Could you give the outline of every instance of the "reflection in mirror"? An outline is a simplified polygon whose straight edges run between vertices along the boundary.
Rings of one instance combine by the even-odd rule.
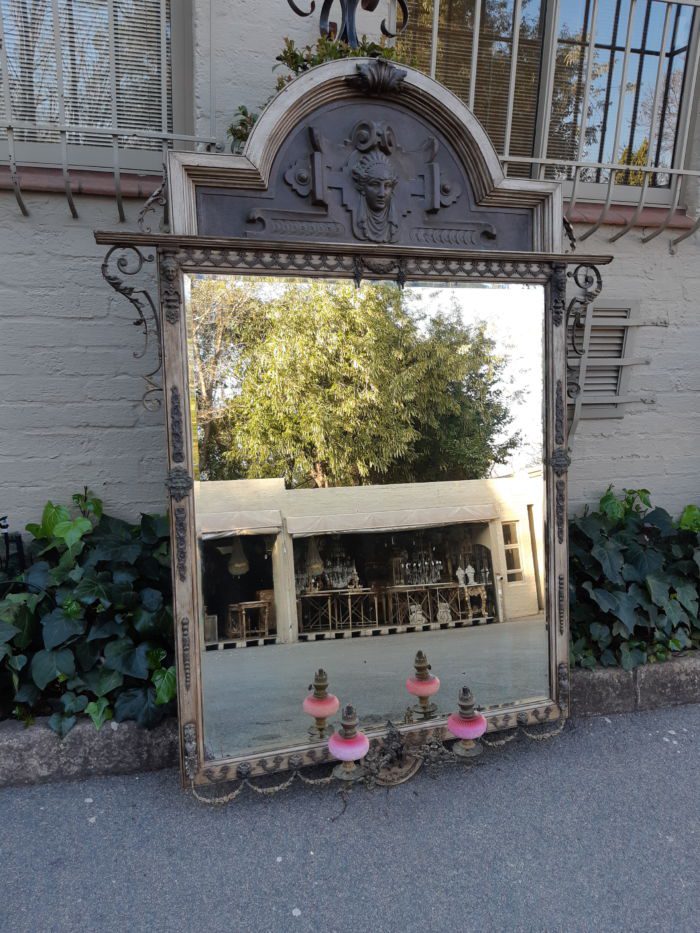
[[[454,710],[460,686],[468,683],[481,707],[510,706],[548,698],[548,643],[545,624],[543,433],[543,291],[529,285],[447,286],[332,281],[198,276],[190,279],[188,307],[201,617],[205,747],[213,759],[308,743],[313,722],[301,709],[316,670],[327,671],[330,692],[357,707],[364,728],[420,720],[422,713],[404,687],[418,650],[425,652],[442,686],[435,700],[442,715]]]

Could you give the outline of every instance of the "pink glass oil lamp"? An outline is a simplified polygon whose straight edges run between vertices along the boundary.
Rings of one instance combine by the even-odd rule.
[[[339,779],[347,781],[356,781],[364,775],[364,769],[356,763],[365,757],[369,749],[369,741],[366,735],[357,729],[358,721],[357,713],[352,705],[343,707],[340,730],[332,734],[328,741],[328,747],[331,754],[342,762],[333,771],[333,775]]]
[[[414,664],[415,674],[406,680],[406,688],[410,694],[418,698],[418,704],[413,708],[413,712],[417,713],[421,720],[428,720],[434,718],[437,714],[437,707],[435,703],[430,702],[430,697],[438,692],[440,685],[440,679],[430,673],[431,667],[424,652],[419,650],[415,657]]]
[[[450,733],[461,740],[453,745],[453,752],[460,757],[474,757],[480,754],[483,749],[478,740],[485,732],[487,728],[487,721],[483,715],[475,710],[473,695],[467,686],[463,686],[460,691],[458,703],[460,709],[448,717],[447,728]]]
[[[328,675],[322,668],[315,673],[313,684],[309,686],[309,690],[313,690],[313,693],[305,698],[302,705],[303,711],[314,718],[315,722],[309,729],[309,734],[312,739],[325,739],[331,731],[327,724],[327,719],[335,714],[340,706],[340,702],[336,695],[328,693]]]

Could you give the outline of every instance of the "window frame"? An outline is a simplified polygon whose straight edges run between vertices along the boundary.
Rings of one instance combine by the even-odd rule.
[[[0,163],[12,163],[25,167],[52,168],[61,167],[113,173],[126,172],[162,173],[167,150],[177,141],[177,149],[193,149],[194,145],[192,0],[170,3],[170,49],[171,75],[170,88],[172,115],[172,129],[162,133],[152,130],[134,134],[139,140],[151,137],[164,140],[158,148],[146,149],[124,146],[123,141],[129,134],[118,130],[112,135],[112,145],[101,146],[56,142],[28,142],[17,138],[17,131],[10,140],[7,136],[0,138]],[[13,123],[8,112],[2,129],[11,128]],[[111,127],[98,127],[107,131]]]
[[[522,559],[522,546],[518,531],[519,519],[501,521],[501,531],[503,542],[505,565],[505,582],[509,585],[518,585],[526,582]],[[517,552],[518,566],[510,569],[508,568],[506,556],[509,550]],[[505,533],[505,525],[513,526],[514,532],[515,542],[511,544],[506,544]],[[510,574],[520,574],[519,579],[509,579]]]

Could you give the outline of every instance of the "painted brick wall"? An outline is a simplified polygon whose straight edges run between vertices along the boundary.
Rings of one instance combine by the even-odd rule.
[[[649,364],[630,367],[628,394],[656,400],[653,405],[638,403],[625,405],[623,419],[581,421],[572,445],[573,464],[570,474],[570,511],[578,511],[584,503],[595,501],[611,481],[619,488],[643,486],[651,490],[656,503],[677,514],[687,502],[700,502],[700,368],[697,363],[700,350],[700,251],[697,237],[682,244],[675,256],[669,254],[667,233],[647,244],[639,243],[639,232],[634,231],[612,245],[606,240],[611,231],[603,229],[584,242],[586,251],[614,254],[616,260],[603,270],[604,286],[600,299],[602,305],[606,299],[639,301],[639,320],[664,322],[669,326],[641,327],[632,330],[632,356],[651,359]]]
[[[0,195],[0,227],[4,232],[0,261],[0,514],[8,511],[17,529],[33,519],[46,498],[65,499],[85,483],[104,498],[108,508],[125,517],[163,508],[164,434],[162,413],[145,411],[141,403],[144,385],[140,376],[155,364],[154,347],[143,360],[132,357],[143,345],[130,305],[107,286],[99,272],[104,250],[93,243],[92,229],[116,226],[114,203],[107,199],[78,198],[79,220],[71,220],[63,196],[27,195],[31,217],[21,218],[11,194]],[[628,404],[621,420],[582,421],[574,441],[570,491],[573,512],[597,498],[609,483],[648,487],[658,503],[677,513],[688,501],[700,501],[700,367],[700,322],[697,311],[700,288],[699,245],[689,240],[674,257],[669,254],[665,235],[642,247],[635,232],[610,247],[604,229],[585,247],[595,252],[613,252],[617,259],[605,271],[603,298],[638,300],[640,320],[668,322],[668,327],[635,328],[633,355],[652,359],[649,365],[631,367],[628,393],[656,399],[655,405]]]
[[[3,232],[0,253],[0,514],[8,513],[16,531],[35,519],[46,499],[66,500],[86,483],[104,499],[108,509],[122,516],[136,516],[142,510],[164,509],[164,452],[165,436],[162,413],[145,411],[141,404],[143,385],[140,375],[156,364],[155,347],[140,361],[132,356],[143,347],[139,330],[130,323],[137,317],[129,304],[106,284],[99,269],[106,250],[93,242],[92,229],[117,227],[115,203],[109,199],[77,198],[80,219],[72,220],[64,197],[27,193],[30,216],[23,219],[11,194],[0,193],[0,228]]]

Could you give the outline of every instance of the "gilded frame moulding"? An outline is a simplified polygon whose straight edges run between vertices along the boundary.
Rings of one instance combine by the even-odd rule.
[[[188,418],[190,392],[184,276],[206,273],[340,278],[359,281],[389,279],[398,282],[524,282],[545,286],[544,384],[545,407],[543,460],[546,488],[545,602],[549,636],[549,695],[541,701],[484,710],[490,732],[563,720],[568,714],[568,637],[566,515],[566,492],[569,457],[566,445],[567,319],[587,304],[601,283],[598,267],[612,260],[606,256],[572,256],[561,252],[562,210],[561,193],[557,183],[506,179],[488,137],[464,104],[431,79],[409,68],[401,81],[401,103],[408,111],[436,124],[458,158],[478,206],[532,212],[532,250],[469,250],[443,246],[438,235],[431,246],[382,242],[323,243],[230,236],[205,236],[198,232],[196,190],[207,185],[246,192],[264,192],[270,184],[275,156],[287,137],[319,107],[358,100],[364,92],[348,82],[362,60],[330,62],[295,80],[262,114],[242,156],[171,153],[168,170],[173,233],[96,233],[97,242],[110,246],[105,267],[119,249],[138,259],[134,265],[117,258],[117,271],[126,274],[155,260],[159,283],[159,306],[110,271],[106,280],[136,307],[141,321],[153,305],[163,361],[163,391],[168,439],[168,473],[173,551],[173,575],[182,771],[184,783],[205,784],[299,768],[329,760],[326,745],[315,742],[281,748],[266,755],[252,754],[211,761],[205,757],[201,664],[202,642],[193,482],[194,473],[192,428]],[[407,746],[444,741],[446,716],[423,723],[410,723],[367,731],[376,749],[396,741],[396,732]],[[566,304],[567,279],[581,292]]]

